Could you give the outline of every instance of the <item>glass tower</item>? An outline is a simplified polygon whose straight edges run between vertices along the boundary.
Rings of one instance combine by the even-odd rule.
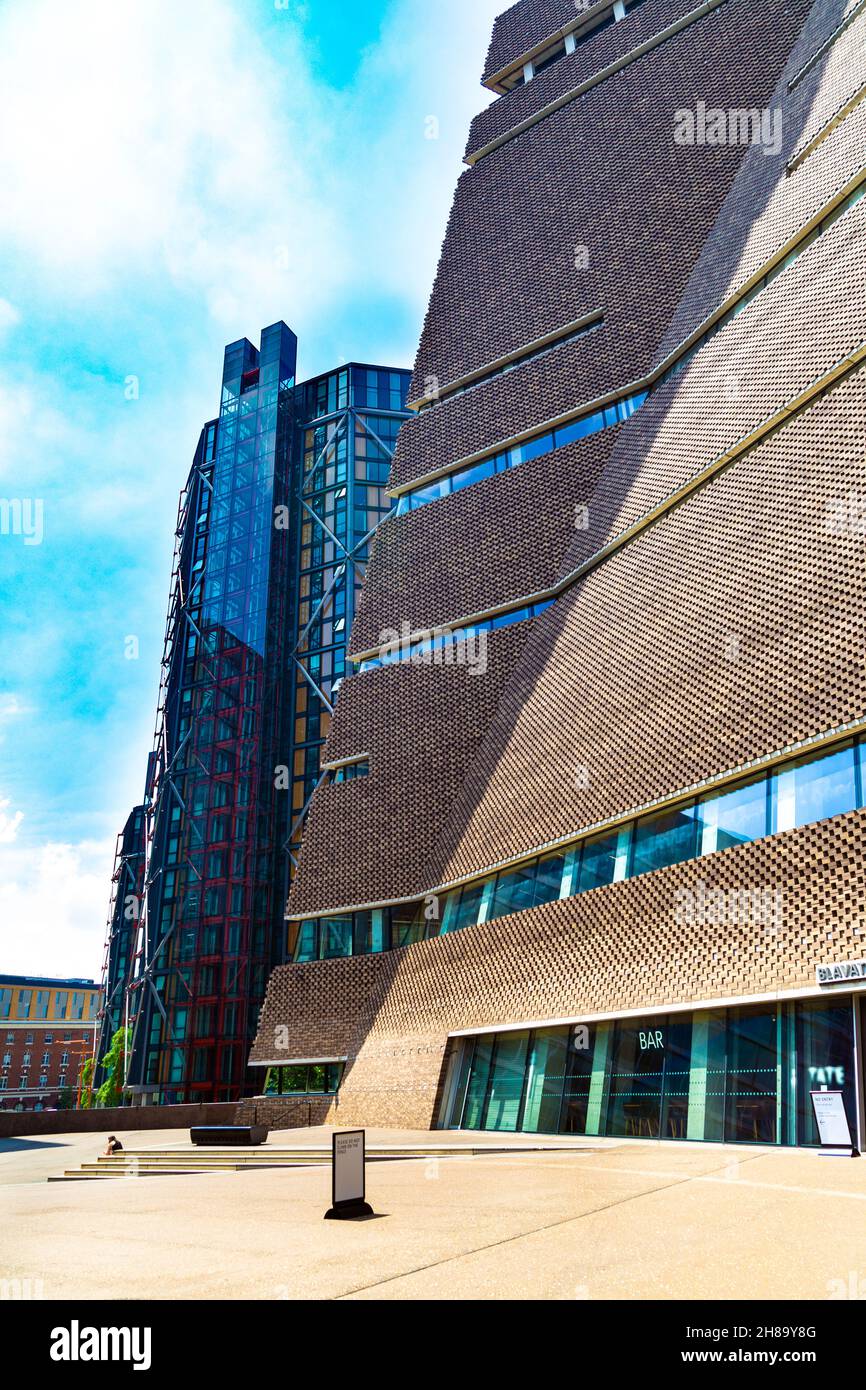
[[[134,1031],[128,1086],[144,1102],[236,1100],[246,1092],[246,1061],[271,968],[286,958],[285,902],[308,803],[319,779],[319,760],[343,674],[348,637],[372,533],[389,508],[384,491],[408,389],[409,372],[352,364],[297,385],[297,338],[283,322],[263,330],[259,350],[245,338],[226,347],[219,417],[205,424],[180,503],[154,748],[149,761],[143,823],[144,861],[139,898],[125,894],[123,913],[115,895],[106,961],[100,1055],[125,1017]]]

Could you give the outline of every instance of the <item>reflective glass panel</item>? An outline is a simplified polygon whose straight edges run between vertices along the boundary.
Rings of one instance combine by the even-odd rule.
[[[557,900],[560,894],[566,859],[564,852],[547,856],[539,861],[536,876],[533,906]]]
[[[370,954],[375,949],[381,950],[381,943],[375,948],[373,937],[373,913],[368,910],[355,913],[353,928],[353,954],[358,955]]]
[[[407,945],[414,944],[424,939],[426,924],[423,917],[422,909],[416,905],[411,904],[405,907],[392,908],[390,912],[391,932],[391,944],[394,948]]]
[[[300,925],[294,959],[298,962],[308,962],[318,958],[318,925],[316,921],[304,921]]]
[[[477,1039],[473,1056],[469,1081],[466,1092],[462,1127],[469,1129],[481,1129],[482,1120],[494,1043],[493,1035],[486,1035]]]
[[[615,1136],[659,1138],[660,1134],[664,1067],[664,1020],[653,1019],[636,1026],[630,1020],[615,1026],[610,1072],[607,1134]]]
[[[728,1011],[725,1140],[761,1143],[777,1143],[779,1131],[779,1093],[778,1018],[775,1012],[757,1012],[742,1008]]]
[[[560,1120],[560,1132],[583,1135],[587,1130],[588,1107],[591,1093],[596,1040],[599,1030],[593,1027],[570,1030],[563,1098]]]
[[[463,888],[459,904],[455,914],[454,929],[461,929],[476,924],[484,887],[483,883]]]
[[[638,820],[635,829],[632,856],[631,875],[637,875],[690,859],[696,854],[696,808],[692,805],[658,813]]]
[[[697,815],[699,826],[699,853],[703,855],[761,838],[768,833],[768,778],[764,775],[740,787],[700,800]]]
[[[534,900],[537,866],[534,861],[506,873],[501,873],[498,877],[491,908],[487,920],[532,907]]]
[[[484,1120],[484,1129],[512,1131],[517,1128],[523,1085],[529,1036],[528,1032],[501,1033],[496,1041]]]
[[[853,745],[849,745],[832,754],[823,753],[797,762],[781,771],[774,777],[773,802],[773,830],[777,832],[808,824],[853,810],[856,806],[855,758]]]
[[[455,1085],[454,1094],[450,1104],[450,1115],[445,1116],[445,1122],[449,1128],[460,1128],[463,1120],[463,1114],[468,1084],[471,1074],[474,1049],[474,1043],[472,1039],[466,1039],[460,1045],[461,1051],[458,1065],[459,1069]]]
[[[493,476],[495,469],[494,458],[488,458],[459,472],[452,476],[452,490],[456,491]]]
[[[539,1030],[533,1034],[527,1065],[526,1091],[521,1129],[530,1132],[555,1133],[558,1128],[565,1076],[568,1042],[568,1032],[560,1028]]]
[[[818,1145],[820,1141],[810,1093],[814,1091],[841,1091],[852,1140],[856,1144],[856,1112],[853,1015],[852,1002],[848,999],[831,1005],[818,1001],[808,1001],[797,1005],[797,1142],[802,1145]]]
[[[321,935],[322,959],[328,959],[352,955],[352,916],[325,918],[321,920]]]
[[[584,892],[596,887],[611,883],[615,880],[617,862],[618,832],[614,831],[586,841],[583,846],[579,879],[579,891]]]

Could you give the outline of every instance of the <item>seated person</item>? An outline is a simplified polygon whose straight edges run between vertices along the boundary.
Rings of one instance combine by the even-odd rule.
[[[121,1151],[123,1147],[121,1143],[114,1135],[108,1137],[107,1143],[104,1152],[104,1156],[110,1156]]]

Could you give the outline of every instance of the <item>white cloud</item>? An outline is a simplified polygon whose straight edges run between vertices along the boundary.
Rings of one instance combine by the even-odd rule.
[[[11,804],[8,798],[0,801],[0,844],[10,844],[16,839],[19,827],[24,818],[23,812],[17,811],[13,814],[9,814],[7,809]]]
[[[0,724],[8,720],[12,719],[29,712],[18,696],[13,693],[0,694]]]
[[[64,471],[64,453],[73,448],[83,451],[85,447],[83,432],[75,428],[69,416],[55,406],[60,394],[55,380],[23,372],[15,388],[0,386],[0,479],[14,476],[17,496],[24,492],[23,479],[38,476],[42,482],[48,473]]]
[[[0,744],[4,743],[7,733],[7,727],[13,721],[31,712],[15,694],[9,693],[0,695]],[[9,802],[0,802],[0,813],[7,806]],[[2,823],[0,823],[0,839],[2,839]]]
[[[0,297],[0,338],[4,337],[7,333],[21,321],[21,315],[17,308],[10,303],[7,299]]]
[[[198,294],[216,323],[234,334],[240,325],[319,316],[345,291],[369,286],[425,303],[470,119],[491,97],[478,85],[491,25],[503,0],[447,0],[435,7],[412,0],[394,0],[379,41],[365,50],[353,87],[338,92],[315,80],[303,42],[303,9],[288,10],[275,37],[242,0],[150,0],[147,5],[117,4],[115,0],[7,0],[0,14],[0,233],[68,297],[107,293],[148,280]],[[424,139],[431,114],[441,123],[438,140]]]
[[[419,316],[427,303],[457,180],[465,166],[461,163],[472,117],[495,98],[479,84],[494,17],[503,9],[503,0],[447,0],[436,7],[413,0],[401,0],[390,9],[379,42],[366,51],[358,79],[343,116],[342,144],[357,148],[362,157],[342,171],[343,178],[357,181],[349,202],[357,211],[351,227],[355,285],[361,284],[374,266],[377,289],[409,296]],[[374,95],[381,91],[389,117],[383,120]]]
[[[404,306],[419,320],[429,292],[470,118],[489,99],[478,84],[492,18],[504,0],[392,1],[381,42],[365,52],[353,86],[335,92],[313,79],[300,38],[300,4],[269,28],[249,0],[150,0],[144,5],[105,0],[0,0],[0,255],[22,275],[4,288],[25,310],[32,361],[20,358],[0,388],[0,494],[45,496],[47,546],[6,551],[24,575],[13,640],[5,643],[5,678],[41,709],[16,741],[21,698],[0,706],[0,734],[18,762],[3,782],[28,819],[0,804],[0,965],[21,972],[92,974],[100,967],[114,842],[89,839],[122,820],[140,792],[152,718],[176,498],[200,424],[213,410],[217,345],[285,317],[309,343],[337,321],[346,356],[406,359],[399,314],[375,344],[368,342],[379,302]],[[151,663],[106,665],[105,650],[120,652],[127,631],[153,641]],[[63,787],[46,791],[44,750],[65,746]],[[123,377],[141,373],[141,400],[123,404]],[[63,592],[52,569],[47,582],[36,564],[62,554]],[[19,311],[0,299],[0,332],[14,328]],[[440,139],[424,139],[430,114],[440,116]]]
[[[100,968],[112,862],[113,842],[86,841],[75,845],[52,842],[38,848],[12,847],[0,837],[0,950],[4,969],[11,973],[93,977]]]
[[[292,56],[290,27],[278,62],[265,51],[243,9],[227,0],[150,0],[147,5],[117,4],[115,0],[80,0],[73,5],[47,0],[8,0],[0,18],[0,237],[25,250],[31,262],[63,283],[64,294],[84,296],[148,277],[202,293],[220,322],[235,324],[239,310],[254,321],[273,322],[278,299],[308,302],[322,255],[338,270],[339,258],[328,202],[319,198],[314,174],[321,161],[309,130],[329,131],[324,111],[317,124],[306,119],[301,149],[292,139],[293,120],[309,99],[300,53]],[[287,246],[286,270],[277,265],[275,247]]]

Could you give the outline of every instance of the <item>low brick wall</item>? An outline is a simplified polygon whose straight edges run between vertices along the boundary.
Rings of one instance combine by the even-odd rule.
[[[280,1130],[316,1126],[336,1121],[336,1107],[332,1097],[309,1101],[300,1099],[273,1097],[260,1097],[241,1101],[238,1106],[237,1123],[265,1125],[269,1130]]]
[[[64,1133],[110,1132],[117,1130],[185,1129],[195,1125],[236,1123],[238,1103],[215,1103],[164,1106],[124,1107],[100,1109],[29,1112],[0,1111],[0,1139],[16,1137]]]

